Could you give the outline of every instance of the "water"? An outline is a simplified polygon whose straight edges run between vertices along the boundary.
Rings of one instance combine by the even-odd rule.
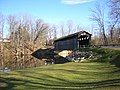
[[[20,54],[10,54],[10,52],[8,53],[7,51],[2,55],[5,56],[0,59],[0,68],[2,68],[2,71],[8,71],[20,69],[27,68],[38,67],[43,65],[56,64],[61,64],[69,61],[65,58],[61,56],[59,56],[56,52],[55,54],[53,49],[39,49],[37,50],[31,54],[24,54],[20,52],[18,53]],[[6,68],[8,69],[5,69]]]
[[[29,54],[25,54],[27,55],[17,56],[15,56],[3,57],[3,62],[4,60],[3,67],[1,63],[0,65],[1,71],[3,71],[2,68],[4,68],[4,71],[8,71],[13,70],[26,68],[37,67],[38,67],[45,64],[43,60],[38,59]],[[2,60],[1,58],[0,60]]]

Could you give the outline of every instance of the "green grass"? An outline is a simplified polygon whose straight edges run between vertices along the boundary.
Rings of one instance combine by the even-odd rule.
[[[117,59],[118,62],[120,67],[120,60],[118,60],[119,59],[120,55],[120,50],[117,50],[109,48],[91,48],[87,47],[89,48],[82,48],[78,51],[91,51],[98,54],[99,55],[101,55],[101,57],[100,57],[95,61],[100,62],[110,62],[111,60],[114,61],[114,59]],[[118,58],[117,58],[117,57],[118,57]]]
[[[62,90],[67,90],[65,89],[74,90],[76,89],[81,90],[91,89],[94,90],[120,90],[120,68],[114,66],[109,64],[110,63],[94,63],[96,62],[88,63],[75,63],[71,62],[69,63],[63,64],[59,64],[44,66],[39,67],[35,68],[31,68],[19,70],[14,71],[10,72],[0,72],[0,90],[44,90],[42,89],[51,90],[55,89]]]

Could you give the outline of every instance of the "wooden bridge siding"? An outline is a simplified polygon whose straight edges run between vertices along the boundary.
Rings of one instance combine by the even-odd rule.
[[[78,37],[74,37],[72,38],[60,41],[57,41],[55,44],[55,49],[58,50],[69,50],[67,49],[72,50],[78,47],[77,38]]]

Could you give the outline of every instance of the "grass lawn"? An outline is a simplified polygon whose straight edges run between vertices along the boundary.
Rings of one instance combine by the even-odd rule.
[[[73,90],[77,89],[80,90],[92,89],[93,90],[120,90],[120,68],[118,68],[108,63],[94,63],[96,62],[90,63],[79,63],[69,62],[71,63],[59,64],[51,65],[38,67],[36,68],[31,68],[19,70],[14,71],[10,72],[0,72],[0,90],[44,90],[42,89],[51,90],[55,89],[62,90],[60,89],[64,90],[68,89]]]
[[[113,47],[103,47],[103,48],[115,50],[119,50],[120,52],[120,47],[115,47],[117,48]]]

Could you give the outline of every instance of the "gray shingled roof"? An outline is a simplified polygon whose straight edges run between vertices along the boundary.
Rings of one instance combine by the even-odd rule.
[[[81,31],[79,32],[65,36],[59,38],[55,40],[54,41],[54,42],[62,40],[69,38],[71,38],[77,36],[79,34],[81,34],[85,32],[86,33],[90,35],[93,35],[85,31]]]

